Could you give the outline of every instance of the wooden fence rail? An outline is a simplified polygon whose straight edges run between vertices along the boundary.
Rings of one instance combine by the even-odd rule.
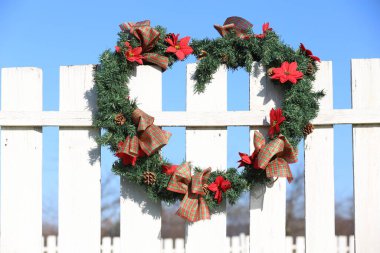
[[[227,249],[227,253],[249,253],[249,235],[241,234],[238,236],[227,237],[225,243]],[[185,239],[181,238],[171,239],[173,238],[169,238],[161,240],[161,253],[185,253],[184,240]],[[286,236],[286,253],[305,253],[305,237],[300,236],[294,237]],[[336,236],[335,241],[337,248],[336,253],[354,253],[354,236]],[[102,237],[101,253],[121,253],[120,248],[120,237]],[[48,236],[45,240],[43,247],[42,253],[59,253],[59,251],[57,243],[58,241],[56,236]]]
[[[1,70],[1,110],[0,115],[1,137],[1,175],[0,252],[5,253],[41,253],[42,214],[42,126],[59,126],[59,158],[58,221],[60,253],[100,253],[101,187],[100,148],[95,141],[101,130],[92,127],[92,120],[96,111],[96,95],[93,89],[93,65],[65,66],[60,68],[59,112],[42,112],[42,70],[37,68],[5,68]],[[380,163],[378,147],[380,140],[380,86],[379,81],[380,59],[352,59],[352,109],[333,110],[332,62],[321,62],[314,83],[315,90],[325,90],[326,95],[321,101],[321,113],[314,121],[316,126],[314,132],[306,138],[304,152],[305,162],[305,244],[305,253],[335,253],[339,248],[336,243],[334,217],[334,124],[353,124],[353,152],[355,219],[355,249],[357,253],[380,253],[380,183]],[[250,136],[246,137],[252,148],[252,137],[255,130],[266,132],[268,111],[273,107],[279,107],[284,93],[266,77],[266,70],[257,62],[249,76],[249,110],[242,112],[227,112],[227,70],[221,66],[204,94],[193,94],[194,82],[191,78],[196,64],[187,65],[186,84],[186,112],[162,112],[162,71],[155,66],[137,66],[135,76],[130,80],[131,98],[137,97],[140,108],[156,117],[157,126],[186,126],[186,160],[200,167],[224,170],[227,164],[227,126],[245,126],[250,127]],[[120,214],[120,239],[118,243],[122,252],[158,252],[162,249],[161,232],[161,204],[148,200],[143,189],[121,179]],[[271,188],[254,188],[250,197],[250,252],[269,253],[286,253],[287,239],[285,235],[286,183],[281,179]],[[185,253],[212,252],[226,252],[226,246],[218,242],[226,241],[226,213],[219,213],[210,220],[186,225]],[[207,243],[203,242],[207,232]],[[140,229],[142,225],[150,229]]]

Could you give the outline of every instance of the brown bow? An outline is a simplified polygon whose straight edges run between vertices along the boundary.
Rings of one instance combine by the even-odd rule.
[[[172,175],[168,185],[167,190],[183,194],[185,195],[176,214],[191,222],[193,222],[205,219],[210,219],[210,214],[209,209],[203,197],[206,193],[203,189],[204,184],[207,184],[208,179],[210,175],[211,169],[209,168],[204,170],[200,172],[195,173],[195,175],[191,176],[191,169],[188,163],[184,163],[178,167]]]

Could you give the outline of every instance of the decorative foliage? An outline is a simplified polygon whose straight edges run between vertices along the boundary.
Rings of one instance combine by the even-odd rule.
[[[148,197],[153,200],[174,203],[180,199],[181,203],[177,214],[191,222],[209,218],[211,213],[215,212],[224,199],[233,204],[238,200],[243,191],[249,190],[253,184],[265,184],[273,182],[273,177],[287,177],[290,182],[292,177],[289,165],[297,160],[296,146],[304,134],[306,125],[318,114],[318,100],[323,96],[323,92],[312,92],[312,83],[317,67],[314,61],[321,61],[301,44],[300,49],[296,51],[281,42],[268,23],[263,24],[261,34],[255,35],[252,30],[253,25],[245,19],[238,17],[230,17],[223,24],[214,26],[222,37],[215,39],[192,40],[187,36],[180,39],[179,34],[169,33],[161,26],[151,27],[149,21],[123,23],[114,52],[107,50],[100,56],[100,63],[95,70],[95,86],[97,94],[98,110],[95,121],[95,125],[106,130],[98,140],[100,144],[109,146],[119,159],[113,166],[113,172],[145,188]],[[193,77],[195,81],[195,92],[203,92],[220,65],[224,64],[230,69],[244,68],[250,73],[255,60],[268,69],[267,73],[277,86],[281,82],[285,88],[284,99],[281,108],[271,109],[269,133],[270,140],[268,144],[260,133],[255,132],[254,141],[255,150],[251,155],[239,153],[241,158],[239,167],[243,167],[241,172],[234,168],[223,171],[213,171],[209,168],[203,170],[186,163],[174,166],[164,159],[159,152],[162,147],[168,143],[171,134],[154,125],[154,118],[137,108],[136,101],[130,100],[128,83],[137,65],[146,64],[157,65],[164,71],[178,60],[183,60],[190,54],[196,55],[199,61]]]

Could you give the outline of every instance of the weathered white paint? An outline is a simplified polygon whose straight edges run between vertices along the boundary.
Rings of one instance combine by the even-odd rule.
[[[100,149],[94,138],[99,135],[99,130],[89,127],[59,127],[59,210],[59,245],[61,253],[66,253],[99,252],[100,238],[101,203],[100,160]],[[82,66],[62,66],[60,69],[60,111],[89,111],[96,112],[96,99],[94,91],[91,90],[93,86],[93,65],[84,65]]]
[[[215,117],[215,112],[190,112],[174,111],[158,112],[154,111],[146,111],[149,115],[154,115],[155,119],[155,124],[159,126],[176,126],[195,127],[216,126],[258,126],[269,125],[266,121],[269,112],[263,111],[230,111],[218,113],[218,117]],[[0,126],[76,126],[91,127],[93,123],[92,113],[80,111],[78,112],[67,112],[46,111],[42,112],[0,112]],[[378,124],[380,121],[380,115],[376,109],[348,109],[322,110],[317,117],[311,122],[315,125],[350,124]]]
[[[42,131],[41,127],[1,127],[1,213],[0,219],[1,223],[1,228],[0,251],[3,253],[37,253],[41,252],[42,220]],[[1,102],[3,111],[42,111],[42,73],[41,69],[33,68],[8,68],[2,70],[2,79]]]
[[[250,201],[250,252],[270,253],[274,252],[278,253],[285,252],[285,221],[286,185],[285,178],[280,178],[271,188],[260,185],[255,186],[251,192]],[[269,113],[272,108],[280,108],[283,95],[283,86],[273,84],[267,76],[264,68],[256,63],[253,67],[250,77],[250,111],[254,113],[261,110],[267,112],[267,120],[269,123]],[[267,135],[268,127],[254,127],[250,129],[250,151],[254,152],[253,141],[254,130],[259,130],[265,136]]]
[[[225,170],[227,165],[227,131],[226,127],[194,128],[189,128],[186,128],[186,160],[190,162],[195,166],[199,166],[203,169],[210,167],[214,170]],[[186,226],[186,253],[211,252],[226,252],[223,242],[225,241],[226,235],[226,213],[219,213],[212,216],[211,220],[200,221],[195,223],[188,223]],[[196,66],[194,63],[187,66],[187,111],[198,112],[204,111],[206,109],[215,112],[214,117],[218,117],[218,112],[225,112],[227,109],[227,71],[223,66],[214,74],[212,83],[209,84],[206,90],[203,94],[193,94],[194,82],[191,77],[195,70]],[[225,201],[221,205],[221,210],[225,210]],[[206,231],[208,231],[207,237],[204,236]]]
[[[380,252],[380,185],[379,181],[380,175],[379,145],[380,139],[380,124],[370,126],[362,125],[353,125],[353,132],[354,185],[355,213],[355,225],[356,253],[371,253]],[[380,110],[380,98],[379,100],[380,90],[379,76],[380,68],[380,59],[368,59],[364,60],[352,60],[352,107],[364,109],[369,108]]]
[[[144,253],[155,252],[159,252],[161,245],[161,203],[156,203],[147,198],[146,194],[143,188],[134,184],[126,182],[123,177],[121,180],[120,215],[121,252],[139,252]],[[159,111],[162,109],[162,73],[160,68],[151,66],[138,66],[136,69],[136,75],[130,81],[128,85],[130,89],[130,95],[131,99],[137,97],[139,106],[142,110]]]
[[[336,244],[334,239],[335,233],[334,191],[334,160],[333,125],[328,126],[319,126],[305,139],[305,214],[306,251],[309,253],[321,253],[319,252],[331,253],[336,251]],[[320,108],[324,110],[328,110],[333,108],[332,72],[332,62],[324,62],[319,65],[320,70],[317,73],[314,85],[314,90],[323,90],[327,93],[320,103]]]
[[[295,249],[297,253],[304,253],[305,251],[305,237],[299,236],[296,237],[296,242]]]

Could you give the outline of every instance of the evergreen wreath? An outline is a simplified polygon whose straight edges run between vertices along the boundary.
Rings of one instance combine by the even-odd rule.
[[[243,191],[249,190],[254,184],[271,184],[276,177],[287,177],[289,182],[293,179],[288,165],[297,161],[297,145],[304,136],[312,131],[312,126],[309,122],[316,117],[319,109],[318,100],[324,96],[323,91],[313,92],[312,86],[319,59],[301,43],[299,49],[295,50],[282,42],[277,34],[269,26],[269,22],[263,25],[261,34],[254,34],[252,30],[253,25],[245,19],[238,17],[229,17],[222,26],[214,25],[222,37],[215,39],[190,40],[190,37],[179,38],[179,34],[168,33],[162,26],[150,27],[150,21],[122,24],[115,51],[107,50],[100,56],[100,64],[96,66],[94,74],[98,109],[95,119],[95,126],[106,130],[97,140],[99,144],[109,146],[112,152],[120,159],[114,163],[112,170],[116,174],[124,177],[129,181],[143,186],[149,198],[155,201],[164,201],[170,204],[182,200],[177,214],[192,222],[210,217],[210,213],[217,212],[218,207],[224,198],[231,204],[236,203]],[[272,109],[270,113],[269,140],[268,144],[262,134],[255,132],[254,139],[255,150],[251,155],[239,153],[241,158],[239,167],[243,167],[241,172],[236,168],[230,168],[225,171],[213,171],[192,166],[188,163],[174,166],[161,156],[159,151],[169,140],[171,134],[154,125],[154,118],[139,109],[135,100],[130,101],[128,83],[137,65],[146,64],[157,65],[164,71],[178,60],[184,60],[189,54],[194,54],[199,60],[193,78],[196,82],[194,92],[203,93],[220,65],[224,64],[230,69],[245,68],[249,73],[254,62],[259,62],[267,69],[267,73],[276,85],[283,85],[285,90],[282,108]]]

